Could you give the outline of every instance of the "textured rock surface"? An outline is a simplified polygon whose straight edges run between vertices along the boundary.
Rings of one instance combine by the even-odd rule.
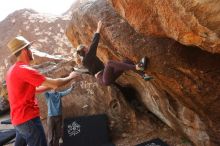
[[[174,0],[134,0],[109,0],[120,14],[134,27],[136,31],[145,35],[150,35],[164,37],[169,37],[174,39],[185,45],[194,45],[213,53],[220,53],[220,38],[219,40],[220,31],[219,27],[220,23],[220,1],[216,0]]]
[[[219,52],[219,49],[207,44],[213,44],[218,45],[218,38],[213,40],[208,37],[203,40],[199,34],[192,29],[207,31],[210,34],[217,36],[218,32],[204,27],[195,22],[195,27],[189,24],[184,27],[176,27],[172,31],[172,22],[168,23],[171,28],[161,26],[164,22],[157,20],[158,24],[147,24],[152,21],[144,21],[151,15],[145,11],[141,11],[144,6],[152,8],[157,8],[159,4],[162,9],[167,10],[161,6],[161,1],[156,1],[149,6],[146,1],[113,1],[114,6],[120,10],[127,6],[131,7],[130,2],[136,9],[126,9],[126,15],[121,12],[135,29],[130,26],[125,19],[118,15],[110,5],[104,0],[100,0],[95,2],[89,2],[73,12],[72,20],[66,32],[69,39],[75,46],[79,43],[83,43],[88,44],[96,27],[97,20],[102,20],[104,27],[101,33],[102,39],[98,51],[99,57],[105,62],[109,59],[121,60],[126,57],[136,62],[143,56],[146,55],[150,61],[147,73],[155,77],[154,81],[147,82],[143,81],[139,76],[134,73],[129,73],[123,76],[118,82],[121,84],[130,84],[139,94],[138,98],[145,106],[167,124],[178,132],[187,136],[194,144],[199,146],[206,145],[219,145],[220,116],[219,115],[220,96],[219,85],[220,81],[219,74],[220,68],[219,64],[220,58],[220,54],[211,54],[214,52]],[[193,32],[192,39],[187,42],[183,38],[185,32]],[[177,15],[179,8],[175,8],[169,16],[174,20]],[[179,43],[192,44],[202,47],[202,49],[195,47],[185,46]],[[161,12],[161,19],[166,20],[171,20],[165,17],[165,12]],[[136,13],[137,10],[144,16],[135,15],[129,16],[127,13],[131,14]],[[173,3],[163,2],[172,8]],[[175,20],[173,26],[178,26],[179,22]],[[191,39],[187,35],[186,39]],[[198,42],[193,38],[198,38]],[[190,14],[187,18],[191,18]],[[179,29],[182,28],[184,32]],[[120,2],[122,6],[119,6]]]
[[[8,112],[9,110],[8,93],[7,90],[5,82],[4,84],[3,82],[0,86],[0,111],[1,115],[4,113]]]

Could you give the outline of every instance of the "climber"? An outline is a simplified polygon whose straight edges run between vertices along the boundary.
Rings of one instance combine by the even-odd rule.
[[[140,62],[141,63],[139,63],[135,65],[134,64],[127,61],[128,62],[119,62],[111,60],[109,61],[108,62],[106,66],[104,66],[102,62],[96,55],[98,45],[100,37],[100,31],[102,26],[102,22],[100,20],[98,23],[96,32],[93,39],[92,43],[89,48],[89,49],[84,45],[80,44],[77,48],[77,52],[73,54],[75,55],[74,56],[77,66],[81,66],[83,69],[83,66],[88,69],[88,72],[93,75],[98,79],[98,82],[104,85],[109,85],[115,81],[124,71],[131,70],[137,71],[145,80],[149,80],[153,78],[149,76],[143,72],[146,67],[147,63],[147,61],[146,57],[142,58]]]
[[[104,65],[100,59],[96,56],[97,48],[100,38],[100,31],[102,26],[102,22],[100,21],[99,20],[97,27],[96,33],[95,33],[91,44],[89,48],[82,44],[81,44],[77,47],[77,51],[74,56],[79,62],[80,63],[75,62],[78,64],[79,68],[83,68],[83,66],[86,68],[87,68],[89,73],[93,75],[94,75],[101,70],[104,69]],[[82,67],[81,62],[83,65]]]

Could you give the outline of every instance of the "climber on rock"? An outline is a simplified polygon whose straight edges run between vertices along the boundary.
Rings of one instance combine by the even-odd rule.
[[[124,71],[131,70],[135,71],[143,77],[143,79],[147,80],[151,80],[153,78],[144,73],[145,68],[146,70],[147,62],[147,58],[143,57],[140,62],[136,65],[129,61],[118,62],[118,61],[109,60],[105,67],[104,65],[100,59],[96,56],[97,49],[100,37],[100,31],[102,26],[102,22],[100,20],[97,25],[97,29],[95,34],[94,35],[92,43],[89,48],[82,44],[77,47],[77,51],[74,55],[77,66],[79,66],[87,68],[89,73],[95,76],[100,84],[106,85],[106,86],[111,84],[115,82],[115,81]]]
[[[79,67],[80,68],[84,68],[81,66],[83,66],[88,69],[88,72],[93,75],[94,75],[98,72],[104,68],[104,65],[100,59],[96,56],[97,48],[100,38],[100,31],[102,26],[102,22],[100,21],[99,20],[97,27],[97,29],[95,33],[91,44],[89,48],[82,44],[81,44],[77,47],[77,51],[74,55],[77,59],[76,63],[77,63]],[[78,60],[78,63],[77,62]]]

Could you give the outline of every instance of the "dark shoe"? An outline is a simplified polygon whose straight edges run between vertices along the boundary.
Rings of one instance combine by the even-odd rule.
[[[138,67],[140,71],[144,71],[146,69],[147,65],[147,58],[145,57],[143,57],[138,64]]]
[[[150,80],[154,78],[151,76],[147,76],[149,75],[145,74],[142,76],[145,81],[149,81]]]

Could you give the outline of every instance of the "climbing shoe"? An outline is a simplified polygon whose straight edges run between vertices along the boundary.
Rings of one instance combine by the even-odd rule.
[[[147,58],[145,57],[143,57],[138,64],[138,68],[140,68],[137,70],[144,71],[146,69],[147,65]]]

